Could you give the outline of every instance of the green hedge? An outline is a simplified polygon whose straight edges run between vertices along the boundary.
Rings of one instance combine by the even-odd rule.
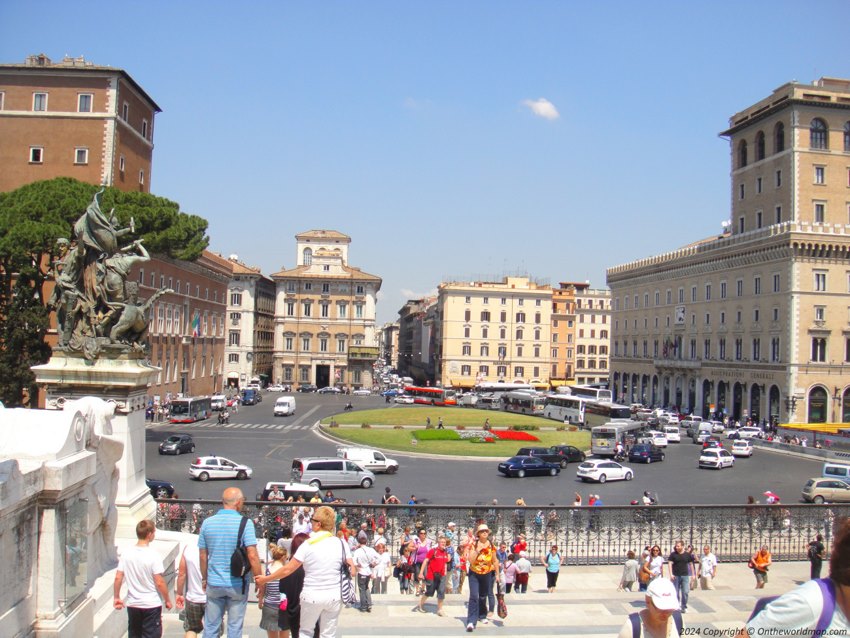
[[[539,430],[539,425],[513,425],[508,429],[516,431],[535,431]]]
[[[413,436],[418,440],[457,440],[461,438],[455,430],[441,430],[435,429],[433,430],[417,430],[413,432]]]

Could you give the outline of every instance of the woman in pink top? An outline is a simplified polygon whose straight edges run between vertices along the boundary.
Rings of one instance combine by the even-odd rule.
[[[424,580],[419,577],[423,564],[427,556],[428,552],[432,547],[433,543],[431,539],[427,538],[427,534],[425,529],[420,529],[416,537],[413,541],[414,547],[414,556],[415,570],[413,576],[416,583],[416,595],[420,595],[424,594],[425,584]]]

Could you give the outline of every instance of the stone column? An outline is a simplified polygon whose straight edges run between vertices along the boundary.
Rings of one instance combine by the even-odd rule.
[[[46,390],[46,409],[62,409],[66,401],[92,396],[116,403],[112,434],[124,443],[124,452],[118,463],[119,477],[116,504],[118,512],[117,537],[122,538],[135,538],[135,526],[141,519],[155,519],[156,506],[145,483],[146,450],[145,445],[145,413],[148,385],[154,381],[160,369],[149,364],[141,355],[129,354],[103,355],[94,361],[88,361],[80,355],[55,351],[47,364],[33,367],[37,381]]]

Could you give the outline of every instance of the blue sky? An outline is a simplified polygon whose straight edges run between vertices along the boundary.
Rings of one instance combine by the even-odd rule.
[[[470,279],[521,271],[552,282],[584,280],[603,288],[607,267],[669,250],[719,231],[730,209],[728,143],[717,136],[732,115],[788,81],[810,82],[823,75],[850,78],[850,48],[846,36],[850,7],[846,0],[814,2],[542,2],[538,1],[390,2],[73,2],[0,2],[0,61],[21,63],[28,54],[43,53],[56,60],[67,54],[126,70],[164,109],[156,121],[152,191],[209,220],[210,248],[272,272],[295,264],[294,234],[313,228],[333,228],[352,236],[350,263],[384,278],[377,319],[392,321],[406,299],[429,293],[444,277]]]

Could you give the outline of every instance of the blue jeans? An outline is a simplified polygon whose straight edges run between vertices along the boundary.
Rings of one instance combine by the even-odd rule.
[[[468,578],[469,594],[467,616],[467,623],[476,626],[478,621],[485,618],[488,610],[488,601],[490,611],[495,611],[495,596],[493,592],[493,584],[495,576],[494,571],[483,575],[468,571]]]
[[[247,605],[248,593],[242,594],[241,588],[207,586],[207,601],[204,619],[204,638],[218,638],[225,611],[227,615],[227,638],[242,638],[243,630],[243,623]]]
[[[673,584],[674,584],[680,604],[681,609],[684,610],[687,608],[688,597],[690,589],[690,575],[685,575],[683,576],[674,576]]]

